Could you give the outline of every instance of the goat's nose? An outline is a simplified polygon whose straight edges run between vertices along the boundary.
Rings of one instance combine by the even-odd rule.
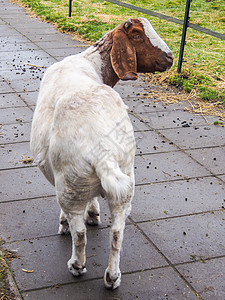
[[[168,52],[167,54],[166,52],[166,57],[168,61],[173,62],[174,58],[172,52]]]

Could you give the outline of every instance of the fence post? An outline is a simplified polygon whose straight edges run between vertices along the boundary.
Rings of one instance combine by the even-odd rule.
[[[185,15],[183,25],[182,37],[181,41],[179,57],[178,66],[177,72],[180,73],[181,71],[182,64],[183,60],[183,56],[184,48],[186,41],[185,43],[187,29],[189,22],[189,18],[190,2],[193,0],[186,0],[186,4]]]
[[[69,17],[71,17],[72,11],[72,1],[74,0],[69,0]]]

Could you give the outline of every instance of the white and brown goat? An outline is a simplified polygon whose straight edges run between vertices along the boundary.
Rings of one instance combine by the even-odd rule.
[[[143,18],[129,19],[115,28],[92,46],[83,52],[77,55],[70,56],[48,68],[43,78],[32,124],[31,143],[31,149],[41,170],[49,181],[55,186],[57,199],[61,209],[59,233],[62,234],[70,230],[72,238],[72,256],[68,263],[68,267],[71,273],[76,276],[86,272],[85,264],[86,228],[84,221],[89,224],[98,224],[100,220],[100,210],[97,198],[102,194],[108,201],[112,217],[112,223],[110,237],[110,247],[109,264],[105,272],[104,281],[107,288],[116,289],[121,283],[121,274],[119,266],[121,248],[126,217],[130,214],[131,202],[134,191],[134,168],[135,142],[132,125],[129,119],[126,106],[119,95],[111,88],[120,80],[137,80],[137,72],[145,72],[166,71],[172,66],[173,62],[172,52],[163,40],[157,34],[148,20]]]

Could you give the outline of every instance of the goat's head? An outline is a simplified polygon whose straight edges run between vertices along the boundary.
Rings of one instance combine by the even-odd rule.
[[[173,57],[172,52],[165,42],[162,40],[153,28],[150,22],[144,18],[140,18],[136,19],[128,19],[127,22],[123,23],[115,28],[112,32],[113,44],[110,54],[111,63],[113,68],[119,79],[124,80],[137,80],[137,72],[146,72],[153,73],[157,71],[162,72],[168,70],[173,64]]]

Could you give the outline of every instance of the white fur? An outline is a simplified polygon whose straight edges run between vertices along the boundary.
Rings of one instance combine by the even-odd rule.
[[[162,39],[156,32],[150,22],[145,18],[139,18],[144,28],[146,36],[148,36],[148,37],[150,41],[154,47],[157,47],[163,51],[167,53],[172,53],[171,49],[167,46],[167,45]]]

